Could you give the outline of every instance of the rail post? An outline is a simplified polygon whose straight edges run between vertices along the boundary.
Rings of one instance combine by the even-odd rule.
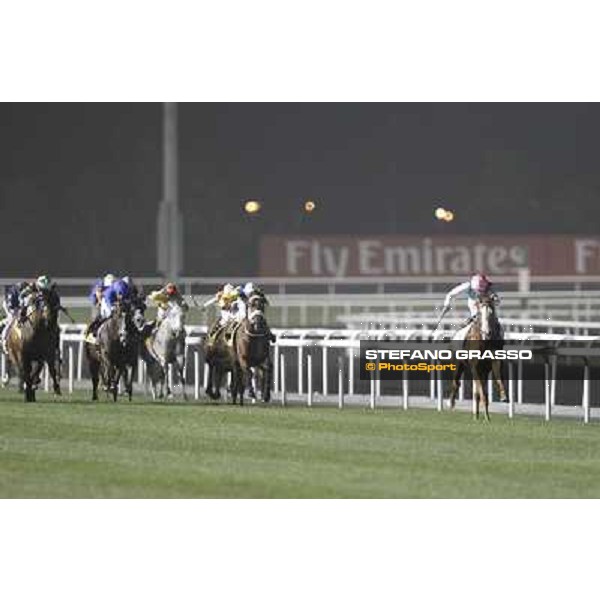
[[[409,407],[408,384],[409,386],[408,376],[408,372],[403,370],[402,382],[403,404],[403,409],[407,411]]]
[[[313,400],[313,379],[312,358],[312,354],[308,352],[307,357],[307,406],[312,408]]]
[[[371,371],[370,386],[370,407],[371,409],[375,409],[376,403],[376,399],[375,395],[376,391],[375,378],[375,371]]]
[[[588,360],[584,358],[583,385],[582,401],[583,407],[583,418],[585,424],[589,423],[590,419],[590,384],[589,367]]]
[[[199,400],[199,380],[200,376],[199,361],[199,353],[196,348],[194,351],[194,396],[195,400]]]
[[[322,378],[322,392],[325,399],[328,394],[328,348],[324,345],[322,348],[322,367],[323,371]]]
[[[343,410],[344,406],[344,379],[343,374],[344,364],[342,356],[338,356],[338,408]]]
[[[352,347],[348,356],[349,378],[349,383],[348,394],[353,395],[355,391],[355,387],[354,382],[355,381],[354,374],[354,351]]]
[[[297,375],[298,381],[297,386],[298,394],[301,395],[303,394],[303,370],[304,352],[304,348],[301,344],[299,347],[298,345],[297,366],[298,373]]]
[[[68,385],[69,393],[72,394],[74,389],[74,365],[73,348],[72,344],[69,344],[68,349]]]
[[[82,380],[83,362],[83,348],[84,342],[82,337],[78,345],[77,371],[77,380],[80,381]]]
[[[429,373],[430,377],[430,399],[432,402],[435,401],[436,397],[436,391],[435,372],[433,371]]]
[[[286,406],[287,399],[286,396],[286,371],[285,354],[281,352],[280,359],[280,367],[281,389],[281,405]]]
[[[440,371],[435,371],[436,375],[437,399],[437,408],[438,412],[443,412],[443,386],[442,375]]]
[[[523,365],[522,360],[519,360],[517,364],[517,400],[518,404],[523,404]]]
[[[511,420],[514,416],[514,396],[513,363],[509,361],[508,366],[508,398],[509,402],[508,411],[508,415]]]
[[[545,420],[548,421],[551,419],[551,402],[550,365],[548,360],[545,360],[544,365],[544,380],[545,384],[544,388],[545,394],[544,393],[545,401]]]
[[[551,397],[551,405],[554,406],[556,405],[556,390],[557,368],[557,356],[555,355],[551,357],[550,365],[551,381],[550,395]]]
[[[274,391],[277,392],[279,391],[279,364],[280,348],[276,340],[274,346],[274,350],[273,365]]]

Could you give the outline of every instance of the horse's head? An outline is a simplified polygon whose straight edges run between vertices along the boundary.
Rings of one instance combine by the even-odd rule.
[[[49,304],[47,296],[41,292],[37,292],[30,297],[24,308],[24,314],[25,320],[30,321],[32,325],[41,324],[49,324],[51,321],[51,308]]]
[[[267,300],[263,295],[259,294],[255,294],[250,296],[248,300],[248,312],[251,313],[256,312],[260,312],[264,314],[267,304]]]
[[[248,329],[249,333],[256,335],[265,335],[268,331],[268,327],[264,312],[264,303],[257,301],[256,303],[250,302],[249,303],[247,315]]]
[[[486,295],[481,298],[479,302],[481,333],[482,340],[490,340],[492,336],[493,325],[493,321],[495,318],[495,307],[493,299],[489,296]]]
[[[127,345],[129,339],[128,324],[129,311],[123,303],[119,301],[116,305],[111,318],[112,318],[116,321],[119,341],[123,346]]]

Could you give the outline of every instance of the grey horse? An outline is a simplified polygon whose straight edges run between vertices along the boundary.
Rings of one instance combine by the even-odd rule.
[[[173,365],[173,369],[177,371],[182,390],[183,398],[187,400],[185,373],[185,340],[186,336],[185,323],[185,308],[175,303],[170,303],[159,324],[145,341],[142,351],[142,355],[146,363],[151,382],[151,386],[153,399],[164,397],[164,389],[166,385],[167,397],[172,397],[172,392],[168,375],[169,365]]]

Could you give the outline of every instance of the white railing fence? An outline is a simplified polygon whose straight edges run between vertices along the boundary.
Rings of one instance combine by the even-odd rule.
[[[444,407],[443,382],[439,372],[432,372],[426,382],[427,393],[414,389],[407,378],[391,383],[399,386],[390,392],[390,383],[375,379],[364,381],[360,380],[357,365],[360,340],[392,339],[401,341],[439,339],[447,332],[418,327],[410,329],[381,330],[321,329],[298,329],[274,330],[278,338],[273,347],[273,387],[275,396],[284,405],[292,400],[306,403],[309,407],[319,403],[336,403],[340,407],[350,404],[362,404],[374,408],[381,405],[389,405],[407,409],[412,403],[426,399],[441,411]],[[508,332],[505,339],[517,343],[543,341],[554,348],[544,365],[544,376],[537,391],[543,395],[544,418],[549,421],[557,405],[557,383],[560,379],[559,358],[569,364],[569,368],[580,368],[581,402],[577,404],[584,422],[589,422],[591,415],[591,361],[600,356],[600,336],[550,333]],[[63,373],[67,378],[67,389],[71,394],[86,377],[84,361],[83,332],[86,325],[63,325],[60,342],[63,361]],[[188,369],[188,383],[193,387],[195,400],[201,398],[201,389],[206,386],[208,370],[204,362],[202,343],[207,329],[203,327],[188,327],[186,354]],[[507,409],[508,416],[512,418],[516,412],[515,405],[524,406],[524,387],[523,364],[518,361],[508,364],[509,403]],[[140,361],[136,384],[148,394],[148,385],[144,364]],[[2,377],[6,372],[6,357],[2,355],[1,363]],[[43,383],[45,391],[50,388],[46,369]],[[575,403],[572,396],[564,399],[571,404]],[[465,396],[463,384],[460,399],[464,401]]]

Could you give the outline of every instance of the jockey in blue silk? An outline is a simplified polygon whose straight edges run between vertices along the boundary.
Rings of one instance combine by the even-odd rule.
[[[90,293],[88,297],[93,307],[99,307],[101,302],[102,296],[105,290],[109,287],[114,283],[115,279],[114,275],[110,274],[106,274],[105,276],[96,280],[91,289]]]
[[[113,311],[114,307],[118,301],[124,302],[128,302],[132,300],[134,295],[134,287],[129,277],[124,277],[115,281],[108,287],[103,292],[101,303],[101,315],[104,319],[110,317]]]
[[[89,343],[96,343],[95,335],[102,323],[111,316],[117,302],[129,303],[141,312],[139,318],[139,323],[136,319],[136,326],[141,327],[143,319],[143,312],[146,308],[144,303],[138,295],[138,291],[131,278],[126,276],[117,280],[112,274],[108,274],[103,278],[97,280],[92,287],[89,297],[90,301],[94,307],[98,307],[99,311],[86,330],[85,337]]]

